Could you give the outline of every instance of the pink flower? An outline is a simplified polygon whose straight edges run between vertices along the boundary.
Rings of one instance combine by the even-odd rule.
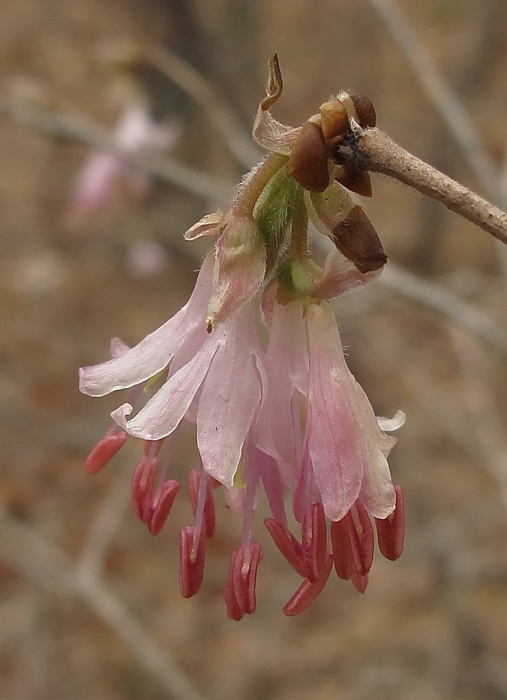
[[[399,557],[403,543],[403,512],[401,490],[392,484],[386,458],[396,441],[381,429],[366,395],[347,368],[333,312],[327,302],[308,303],[294,301],[285,305],[274,302],[271,314],[270,340],[266,355],[267,390],[256,432],[257,446],[272,458],[287,490],[292,493],[292,510],[301,527],[299,539],[289,532],[283,499],[279,496],[275,507],[269,484],[265,485],[273,514],[266,524],[276,544],[295,569],[305,580],[284,610],[291,615],[300,612],[320,593],[334,563],[338,576],[351,580],[362,593],[367,586],[367,576],[373,560],[374,539],[370,516],[379,524],[379,543],[382,553],[390,559]],[[301,425],[301,409],[306,406],[306,418]],[[272,491],[280,493],[278,484]]]
[[[187,231],[186,239],[217,235],[214,251],[205,258],[190,299],[180,311],[131,349],[114,340],[109,361],[80,370],[80,391],[94,397],[129,388],[130,396],[111,414],[114,423],[86,460],[86,472],[97,473],[121,449],[128,435],[144,441],[144,453],[133,473],[132,495],[136,512],[154,535],[161,531],[181,486],[171,475],[172,453],[183,423],[194,424],[200,467],[190,472],[187,491],[194,517],[180,532],[180,591],[187,598],[199,592],[204,576],[207,540],[216,530],[213,490],[222,485],[227,505],[243,519],[241,539],[232,555],[224,593],[228,616],[237,621],[257,608],[256,581],[263,550],[255,535],[255,513],[260,491],[264,491],[272,514],[264,522],[278,549],[303,580],[283,609],[288,616],[300,613],[319,595],[333,571],[364,593],[374,554],[374,528],[381,553],[391,561],[401,554],[405,532],[402,490],[392,482],[387,459],[396,441],[385,433],[403,424],[402,414],[391,421],[376,418],[368,398],[347,367],[335,318],[327,299],[373,280],[387,260],[375,230],[344,186],[370,194],[369,180],[333,161],[334,144],[345,135],[351,123],[370,124],[373,120],[370,101],[344,93],[329,101],[299,130],[275,122],[268,111],[281,93],[281,76],[273,70],[266,99],[261,103],[254,131],[257,140],[274,152],[240,184],[230,212],[206,215]],[[309,258],[307,239],[309,219],[337,245],[322,267]],[[287,517],[288,501],[294,518]]]

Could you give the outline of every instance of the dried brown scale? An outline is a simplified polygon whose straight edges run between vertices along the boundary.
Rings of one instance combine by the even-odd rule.
[[[309,120],[303,126],[292,149],[288,164],[288,173],[304,188],[313,192],[322,192],[330,185],[330,178],[328,160],[328,150],[321,127]]]
[[[333,241],[342,254],[354,263],[358,270],[364,274],[379,269],[387,262],[387,257],[384,252],[379,238],[374,228],[365,213],[359,206],[355,206],[342,221],[337,224],[333,230]]]

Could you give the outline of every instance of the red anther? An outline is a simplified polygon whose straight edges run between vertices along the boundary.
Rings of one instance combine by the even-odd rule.
[[[197,594],[202,584],[204,572],[205,558],[204,540],[200,534],[196,551],[193,551],[194,533],[194,526],[185,526],[180,533],[180,569],[179,582],[181,595],[187,599]]]
[[[393,513],[385,519],[375,519],[379,548],[384,557],[393,561],[399,558],[403,549],[405,533],[405,523],[404,498],[401,486],[394,484],[394,488],[396,493],[396,504]]]
[[[138,517],[148,524],[151,518],[152,510],[153,490],[153,486],[157,464],[156,458],[143,457],[137,465],[132,476],[131,487],[131,493],[135,511]]]
[[[333,564],[333,557],[329,554],[326,559],[325,567],[321,572],[320,578],[316,581],[310,581],[306,578],[283,608],[283,613],[288,616],[293,616],[298,614],[307,609],[320,593],[323,589],[329,577]]]
[[[194,515],[195,516],[198,509],[198,504],[201,480],[204,478],[206,479],[206,488],[204,500],[202,533],[204,537],[210,537],[214,535],[216,521],[215,508],[212,494],[210,480],[208,476],[203,474],[203,472],[195,470],[191,470],[189,474],[189,494]]]
[[[107,435],[101,439],[89,454],[84,463],[84,469],[87,474],[95,474],[102,470],[117,453],[121,449],[127,438],[127,434],[123,431],[112,435]]]
[[[361,575],[355,570],[351,577],[352,582],[355,588],[359,593],[363,594],[367,587],[369,581],[368,574]]]
[[[283,524],[273,518],[266,518],[264,523],[274,542],[282,554],[302,578],[306,578],[306,573],[303,562],[303,550],[301,544]]]
[[[249,557],[248,554],[248,545],[242,544],[239,549],[235,558],[232,578],[235,597],[240,611],[244,614],[251,614],[255,611],[256,605],[256,593],[255,593],[257,573],[258,568],[262,555],[262,549],[260,544],[256,542],[251,542],[249,546]]]
[[[239,605],[237,599],[234,586],[234,576],[235,564],[238,553],[237,551],[233,551],[231,556],[227,581],[224,597],[226,604],[227,617],[236,621],[241,620],[244,614]]]
[[[332,522],[330,528],[334,565],[337,576],[342,579],[349,580],[354,572],[354,563],[347,524],[344,517],[342,520]]]
[[[157,491],[155,498],[152,504],[152,512],[148,524],[149,529],[151,534],[155,535],[159,533],[164,526],[173,504],[177,493],[179,489],[179,483],[174,480],[168,480],[162,484]]]
[[[308,510],[304,517],[302,529],[302,542],[303,560],[306,578],[310,581],[317,581],[326,565],[327,546],[326,525],[323,507],[321,503],[313,503]]]
[[[352,508],[347,514],[344,519],[347,525],[351,550],[355,569],[360,576],[366,575],[369,571],[373,562],[374,550],[374,539],[373,528],[368,514],[362,503],[358,500]]]

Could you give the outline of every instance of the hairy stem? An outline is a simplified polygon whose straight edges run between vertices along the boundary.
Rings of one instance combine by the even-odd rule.
[[[241,186],[232,207],[233,213],[238,216],[253,217],[253,211],[259,197],[269,181],[287,160],[286,156],[280,155],[272,152],[259,166],[253,169],[252,174],[245,185]]]
[[[396,179],[445,205],[451,210],[485,230],[502,242],[507,244],[507,214],[494,205],[408,152],[392,140],[387,134],[376,128],[364,130],[357,140],[355,155],[361,168],[385,174]]]

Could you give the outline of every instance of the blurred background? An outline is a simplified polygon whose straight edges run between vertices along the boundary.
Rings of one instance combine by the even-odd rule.
[[[505,408],[507,396],[507,256],[493,238],[387,177],[373,177],[374,198],[363,203],[392,262],[380,282],[341,298],[335,307],[352,368],[380,415],[408,414],[390,463],[406,494],[407,538],[403,558],[392,564],[377,556],[365,596],[335,578],[306,613],[289,620],[280,610],[300,582],[264,532],[260,517],[257,534],[265,546],[259,577],[257,613],[237,624],[226,618],[222,595],[230,551],[236,544],[238,520],[220,504],[218,535],[209,543],[205,584],[196,599],[179,598],[177,532],[192,517],[185,497],[178,498],[165,529],[155,538],[136,517],[129,502],[129,480],[139,452],[133,440],[99,476],[85,476],[82,461],[109,425],[108,413],[124,398],[91,399],[77,393],[77,366],[105,360],[112,335],[132,344],[166,320],[186,301],[206,246],[182,241],[182,233],[202,215],[228,203],[233,186],[259,155],[248,134],[264,85],[268,57],[278,51],[286,89],[273,114],[280,120],[297,126],[334,92],[348,88],[369,95],[376,106],[379,126],[408,149],[505,208],[507,200],[507,5],[504,0],[319,0],[108,0],[17,0],[0,8],[0,412],[1,495],[0,580],[0,697],[4,700],[62,699],[203,700],[369,700],[494,700],[507,697],[507,447]],[[176,461],[182,481],[197,458],[190,438]]]

